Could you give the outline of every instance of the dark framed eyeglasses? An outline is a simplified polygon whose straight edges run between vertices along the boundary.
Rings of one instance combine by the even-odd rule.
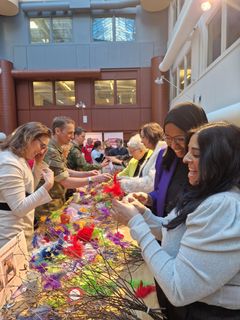
[[[180,144],[181,145],[185,144],[186,140],[186,136],[185,135],[181,135],[173,137],[172,137],[168,135],[164,135],[163,138],[166,142],[166,143],[170,145],[174,140],[175,145],[176,144]]]
[[[40,144],[40,148],[43,150],[47,149],[48,145],[42,142],[40,138],[37,138],[37,140],[38,140]]]

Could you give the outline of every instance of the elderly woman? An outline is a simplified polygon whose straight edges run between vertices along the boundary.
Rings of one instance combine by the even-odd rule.
[[[134,159],[130,160],[129,165],[125,170],[119,174],[120,182],[122,188],[126,193],[142,191],[143,192],[149,192],[153,190],[154,186],[155,169],[155,165],[156,159],[160,150],[165,147],[165,143],[161,141],[163,137],[163,131],[159,124],[151,122],[144,125],[140,130],[141,134],[133,137],[132,140],[130,139],[128,144],[129,150],[132,155]]]
[[[38,122],[29,122],[17,128],[14,133],[7,138],[0,146],[1,151],[0,156],[0,218],[1,222],[0,227],[0,248],[20,232],[24,231],[29,250],[31,247],[31,242],[33,233],[34,213],[34,209],[40,205],[49,202],[51,198],[48,192],[52,187],[54,182],[53,172],[42,162],[47,150],[49,140],[51,136],[51,130],[44,125]],[[34,191],[42,175],[45,182],[40,188]],[[28,163],[28,160],[34,159],[33,173]]]
[[[140,177],[145,175],[146,174],[145,165],[147,161],[151,155],[153,151],[152,150],[148,150],[142,142],[139,134],[137,134],[130,138],[130,139],[128,143],[127,144],[129,153],[132,157],[127,166],[127,167],[118,174],[118,177],[123,177],[122,181],[122,183],[124,178],[131,177]]]

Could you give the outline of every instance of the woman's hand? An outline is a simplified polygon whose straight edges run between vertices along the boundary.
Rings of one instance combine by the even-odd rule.
[[[42,176],[45,182],[43,185],[46,190],[48,191],[53,187],[54,181],[54,174],[52,170],[48,168],[44,168],[42,171]]]
[[[151,195],[150,197],[147,193],[141,192],[138,192],[134,193],[130,193],[128,196],[128,201],[130,202],[135,200],[135,199],[137,200],[145,206],[147,206],[145,205],[151,206],[152,202],[152,200]]]
[[[113,216],[115,220],[122,224],[127,225],[131,218],[132,218],[138,214],[139,214],[139,212],[137,208],[133,205],[130,203],[122,202],[115,199],[114,198],[112,202],[113,208]]]

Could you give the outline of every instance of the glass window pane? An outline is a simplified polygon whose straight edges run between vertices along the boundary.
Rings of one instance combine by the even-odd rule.
[[[59,105],[75,105],[75,85],[74,81],[57,81],[55,82],[55,86],[56,104]]]
[[[221,52],[221,10],[218,10],[218,11],[211,21],[208,26],[208,65],[210,65],[216,58],[220,56]]]
[[[172,80],[173,86],[171,86],[172,98],[173,100],[177,95],[177,70],[175,70],[172,74]]]
[[[191,84],[191,51],[187,54],[186,58],[187,62],[186,60],[187,63],[186,68],[187,68],[186,71],[186,86],[187,86]]]
[[[112,18],[110,17],[108,18],[94,18],[93,21],[92,32],[92,36],[94,41],[113,41],[113,29]]]
[[[181,11],[184,4],[185,0],[179,0],[179,15]]]
[[[135,40],[135,19],[132,18],[116,17],[115,22],[116,37],[116,41],[131,41]]]
[[[100,81],[95,81],[94,85],[95,91],[95,104],[98,105],[114,105],[114,80],[98,80]]]
[[[240,4],[239,0],[230,0],[232,1],[227,2],[227,48],[231,46],[240,36]]]
[[[172,10],[173,18],[172,16],[173,22],[173,28],[177,20],[177,0],[173,0],[172,5]]]
[[[120,104],[136,104],[136,80],[118,80],[116,81],[117,85],[117,103]]]
[[[30,35],[31,43],[49,43],[50,39],[50,19],[48,18],[31,18],[30,21]]]
[[[180,91],[184,90],[184,77],[185,73],[184,66],[184,62],[182,62],[179,66],[179,87]]]
[[[33,87],[34,105],[37,106],[43,106],[52,105],[53,103],[53,89],[52,82],[33,82]]]
[[[70,17],[66,17],[68,18],[53,18],[52,21],[52,25],[53,41],[56,42],[71,42],[72,40],[72,18]]]

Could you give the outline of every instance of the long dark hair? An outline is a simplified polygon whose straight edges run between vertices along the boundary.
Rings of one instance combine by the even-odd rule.
[[[196,128],[208,122],[207,117],[204,110],[199,106],[193,103],[189,102],[184,102],[186,103],[181,103],[177,105],[172,109],[168,113],[164,121],[164,125],[163,128],[165,132],[165,127],[168,123],[172,123],[187,134],[188,131],[194,128]],[[163,160],[163,167],[168,171],[173,161],[176,157],[175,152],[168,146],[164,155]]]
[[[207,124],[191,132],[193,134],[197,134],[198,142],[200,151],[199,166],[199,182],[197,186],[190,186],[185,191],[179,201],[176,208],[177,212],[177,217],[170,222],[166,227],[171,230],[185,221],[188,214],[193,212],[205,199],[214,194],[230,190],[235,187],[240,189],[240,127],[224,122],[217,122]]]

